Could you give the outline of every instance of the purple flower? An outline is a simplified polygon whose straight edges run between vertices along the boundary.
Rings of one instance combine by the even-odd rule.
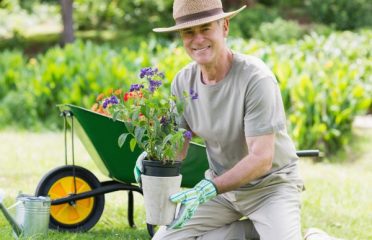
[[[112,95],[109,101],[111,104],[118,104],[119,102],[118,98],[117,97],[113,95],[113,97]]]
[[[192,136],[192,132],[190,131],[186,131],[183,135],[186,139],[191,140]]]
[[[142,68],[140,72],[140,78],[144,78],[151,79],[156,77],[164,80],[165,76],[163,72],[159,72],[158,68],[144,67],[146,68]]]
[[[148,75],[148,71],[152,69],[149,67],[147,67],[140,70],[140,78],[143,78]]]
[[[158,81],[150,79],[149,82],[150,86],[149,84],[149,90],[152,92],[154,92],[158,87],[162,85],[162,82],[160,81]]]
[[[137,91],[138,91],[145,86],[142,84],[132,84],[130,87],[130,92]]]
[[[105,110],[110,102],[110,99],[106,98],[103,103],[102,105]]]
[[[192,89],[189,90],[189,91],[191,99],[192,100],[198,99],[198,93]]]
[[[164,79],[165,78],[165,74],[162,72],[161,72],[157,74],[161,79]]]
[[[193,95],[192,95],[191,99],[194,100],[198,99],[198,94],[196,93]]]
[[[164,126],[166,126],[168,123],[169,122],[165,116],[162,116],[161,121],[160,119],[160,124]]]
[[[142,69],[141,68],[140,74],[140,78],[149,77],[150,77],[154,75],[158,72],[158,69],[156,68],[152,69],[151,67],[146,67]]]
[[[110,98],[106,98],[102,104],[102,106],[105,110],[107,108],[109,104],[113,104],[114,105],[119,103],[119,99],[115,96],[113,94]]]

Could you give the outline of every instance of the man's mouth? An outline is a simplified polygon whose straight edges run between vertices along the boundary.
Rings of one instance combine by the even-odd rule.
[[[193,51],[197,52],[201,52],[206,50],[210,48],[209,44],[208,46],[196,48],[192,48]]]

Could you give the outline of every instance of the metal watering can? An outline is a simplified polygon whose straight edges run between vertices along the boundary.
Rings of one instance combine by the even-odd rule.
[[[49,222],[50,214],[50,209],[51,201],[49,197],[44,197],[40,196],[38,197],[21,194],[17,196],[15,204],[8,209],[16,207],[15,219],[13,218],[6,207],[2,203],[3,195],[0,191],[0,209],[13,228],[14,234],[16,238],[21,237],[19,236],[26,237],[46,236],[48,231]]]

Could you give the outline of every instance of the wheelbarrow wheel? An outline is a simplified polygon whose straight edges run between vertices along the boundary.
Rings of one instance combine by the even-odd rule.
[[[51,206],[50,213],[50,220],[49,227],[52,229],[74,232],[81,231],[87,231],[93,227],[97,223],[101,216],[104,208],[105,199],[103,194],[96,196],[61,204]],[[68,165],[56,168],[47,173],[38,184],[36,191],[36,196],[49,196],[53,200],[69,196],[75,192],[73,172],[73,166]],[[101,185],[98,179],[89,171],[79,166],[75,166],[76,193],[80,193],[90,191],[97,188]]]

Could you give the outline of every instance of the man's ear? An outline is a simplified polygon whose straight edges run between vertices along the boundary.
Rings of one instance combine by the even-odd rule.
[[[227,37],[229,32],[229,26],[230,20],[229,18],[225,18],[223,23],[224,37]]]

